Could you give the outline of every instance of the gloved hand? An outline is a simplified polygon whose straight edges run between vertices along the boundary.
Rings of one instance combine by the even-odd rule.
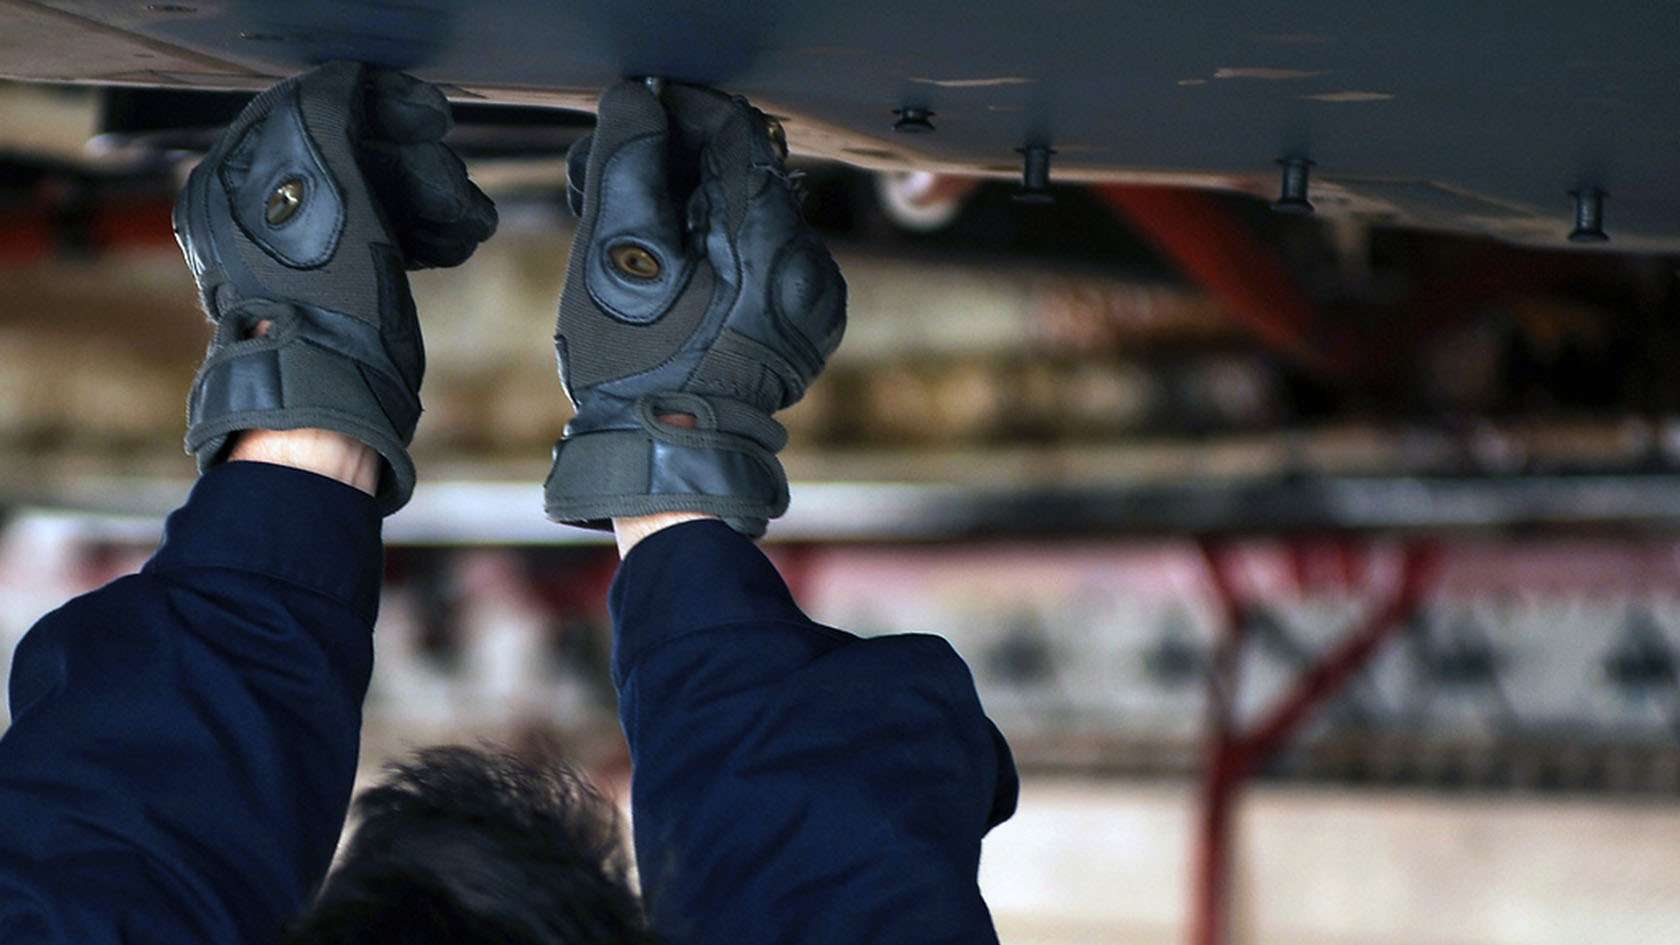
[[[451,125],[449,105],[437,89],[408,75],[339,61],[279,83],[250,103],[191,175],[174,209],[174,229],[216,332],[189,396],[186,446],[203,470],[221,459],[231,434],[246,429],[327,428],[372,446],[385,461],[375,498],[386,515],[405,504],[414,488],[415,470],[407,451],[421,410],[418,393],[424,368],[422,341],[405,270],[460,264],[493,233],[498,219],[493,204],[469,179],[460,159],[439,141]],[[273,323],[265,337],[251,337],[260,321]]]
[[[669,86],[661,100],[639,82],[625,82],[602,95],[596,131],[569,155],[570,195],[579,217],[555,335],[561,378],[577,413],[560,440],[545,488],[547,514],[557,521],[603,528],[608,518],[679,510],[716,514],[740,532],[756,537],[787,508],[787,478],[776,456],[787,436],[771,414],[798,401],[841,340],[845,321],[845,283],[824,245],[801,217],[774,126],[742,99],[695,87]],[[693,429],[670,426],[656,418],[673,413],[695,417]]]

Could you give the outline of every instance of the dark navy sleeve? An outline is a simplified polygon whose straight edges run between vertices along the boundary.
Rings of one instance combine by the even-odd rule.
[[[996,943],[996,934],[976,882],[982,835],[1013,813],[1018,781],[1007,746],[981,709],[969,670],[947,642],[933,635],[864,638],[815,624],[800,612],[773,566],[752,543],[718,522],[677,525],[643,540],[626,559],[611,590],[615,631],[614,676],[633,763],[632,814],[639,870],[653,925],[673,945],[922,945]]]
[[[14,723],[0,740],[0,941],[11,944],[272,943],[325,872],[341,830],[352,787],[381,570],[380,519],[371,497],[338,482],[285,467],[239,461],[218,466],[201,477],[186,504],[168,519],[164,543],[142,571],[75,599],[41,620],[17,647],[8,690]]]

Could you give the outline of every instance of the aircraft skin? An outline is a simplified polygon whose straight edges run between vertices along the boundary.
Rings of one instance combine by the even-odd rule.
[[[146,4],[117,0],[0,0],[0,75],[33,80],[251,89],[325,59],[354,58],[396,66],[451,86],[456,98],[591,108],[598,89],[623,75],[657,75],[739,91],[784,117],[793,149],[872,168],[917,168],[964,175],[1017,176],[1025,147],[1051,148],[1051,179],[1170,183],[1278,196],[1280,158],[1312,160],[1310,199],[1320,213],[1467,232],[1550,246],[1665,252],[1680,248],[1680,125],[1671,90],[1680,85],[1680,20],[1662,0],[1586,4],[1544,0],[1354,4],[1330,0],[1241,4],[1110,2],[972,4],[953,0],[854,0],[845,4],[756,0],[608,2],[426,0],[401,6],[339,0],[222,0]],[[1576,192],[1600,192],[1605,243],[1572,243]],[[896,133],[895,109],[930,111],[931,133]]]

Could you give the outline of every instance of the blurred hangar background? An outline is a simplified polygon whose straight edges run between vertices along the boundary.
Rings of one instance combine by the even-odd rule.
[[[364,756],[368,772],[408,746],[482,736],[575,758],[621,790],[629,774],[605,672],[610,545],[542,520],[539,484],[567,412],[548,343],[570,235],[559,159],[588,128],[594,91],[618,75],[654,72],[746,92],[783,120],[804,177],[807,212],[834,246],[852,288],[849,336],[822,382],[789,415],[793,509],[766,546],[815,618],[865,632],[940,631],[969,661],[1026,774],[1022,812],[989,841],[982,879],[1006,942],[1490,944],[1670,941],[1680,932],[1680,206],[1672,19],[1660,4],[1418,4],[1386,12],[1256,4],[1241,13],[1104,4],[991,4],[983,17],[954,4],[642,5],[632,15],[601,4],[149,3],[1,1],[0,159],[0,665],[40,613],[143,562],[194,471],[180,448],[184,393],[208,333],[167,226],[180,177],[253,89],[320,59],[356,54],[450,83],[461,118],[454,138],[502,209],[502,231],[463,269],[414,277],[430,357],[416,502],[388,523],[389,570]]]

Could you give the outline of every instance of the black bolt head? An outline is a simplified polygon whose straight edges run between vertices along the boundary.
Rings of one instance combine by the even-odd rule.
[[[893,126],[894,130],[901,133],[910,133],[914,134],[929,133],[937,130],[930,119],[936,114],[928,109],[920,107],[908,107],[893,110],[898,117]]]
[[[1056,152],[1043,144],[1016,149],[1023,157],[1023,171],[1022,184],[1012,197],[1019,203],[1040,205],[1053,203],[1055,199],[1049,188],[1051,158]]]
[[[1276,162],[1282,167],[1282,179],[1279,198],[1271,203],[1271,208],[1277,212],[1294,215],[1306,215],[1314,213],[1314,208],[1307,195],[1310,169],[1315,163],[1305,158],[1285,158]]]
[[[1583,244],[1608,242],[1609,238],[1602,226],[1604,192],[1595,188],[1590,188],[1569,192],[1575,201],[1575,220],[1574,227],[1567,237],[1570,242]]]
[[[1276,212],[1291,215],[1312,215],[1315,211],[1314,205],[1303,197],[1281,197],[1270,204],[1271,209]]]

